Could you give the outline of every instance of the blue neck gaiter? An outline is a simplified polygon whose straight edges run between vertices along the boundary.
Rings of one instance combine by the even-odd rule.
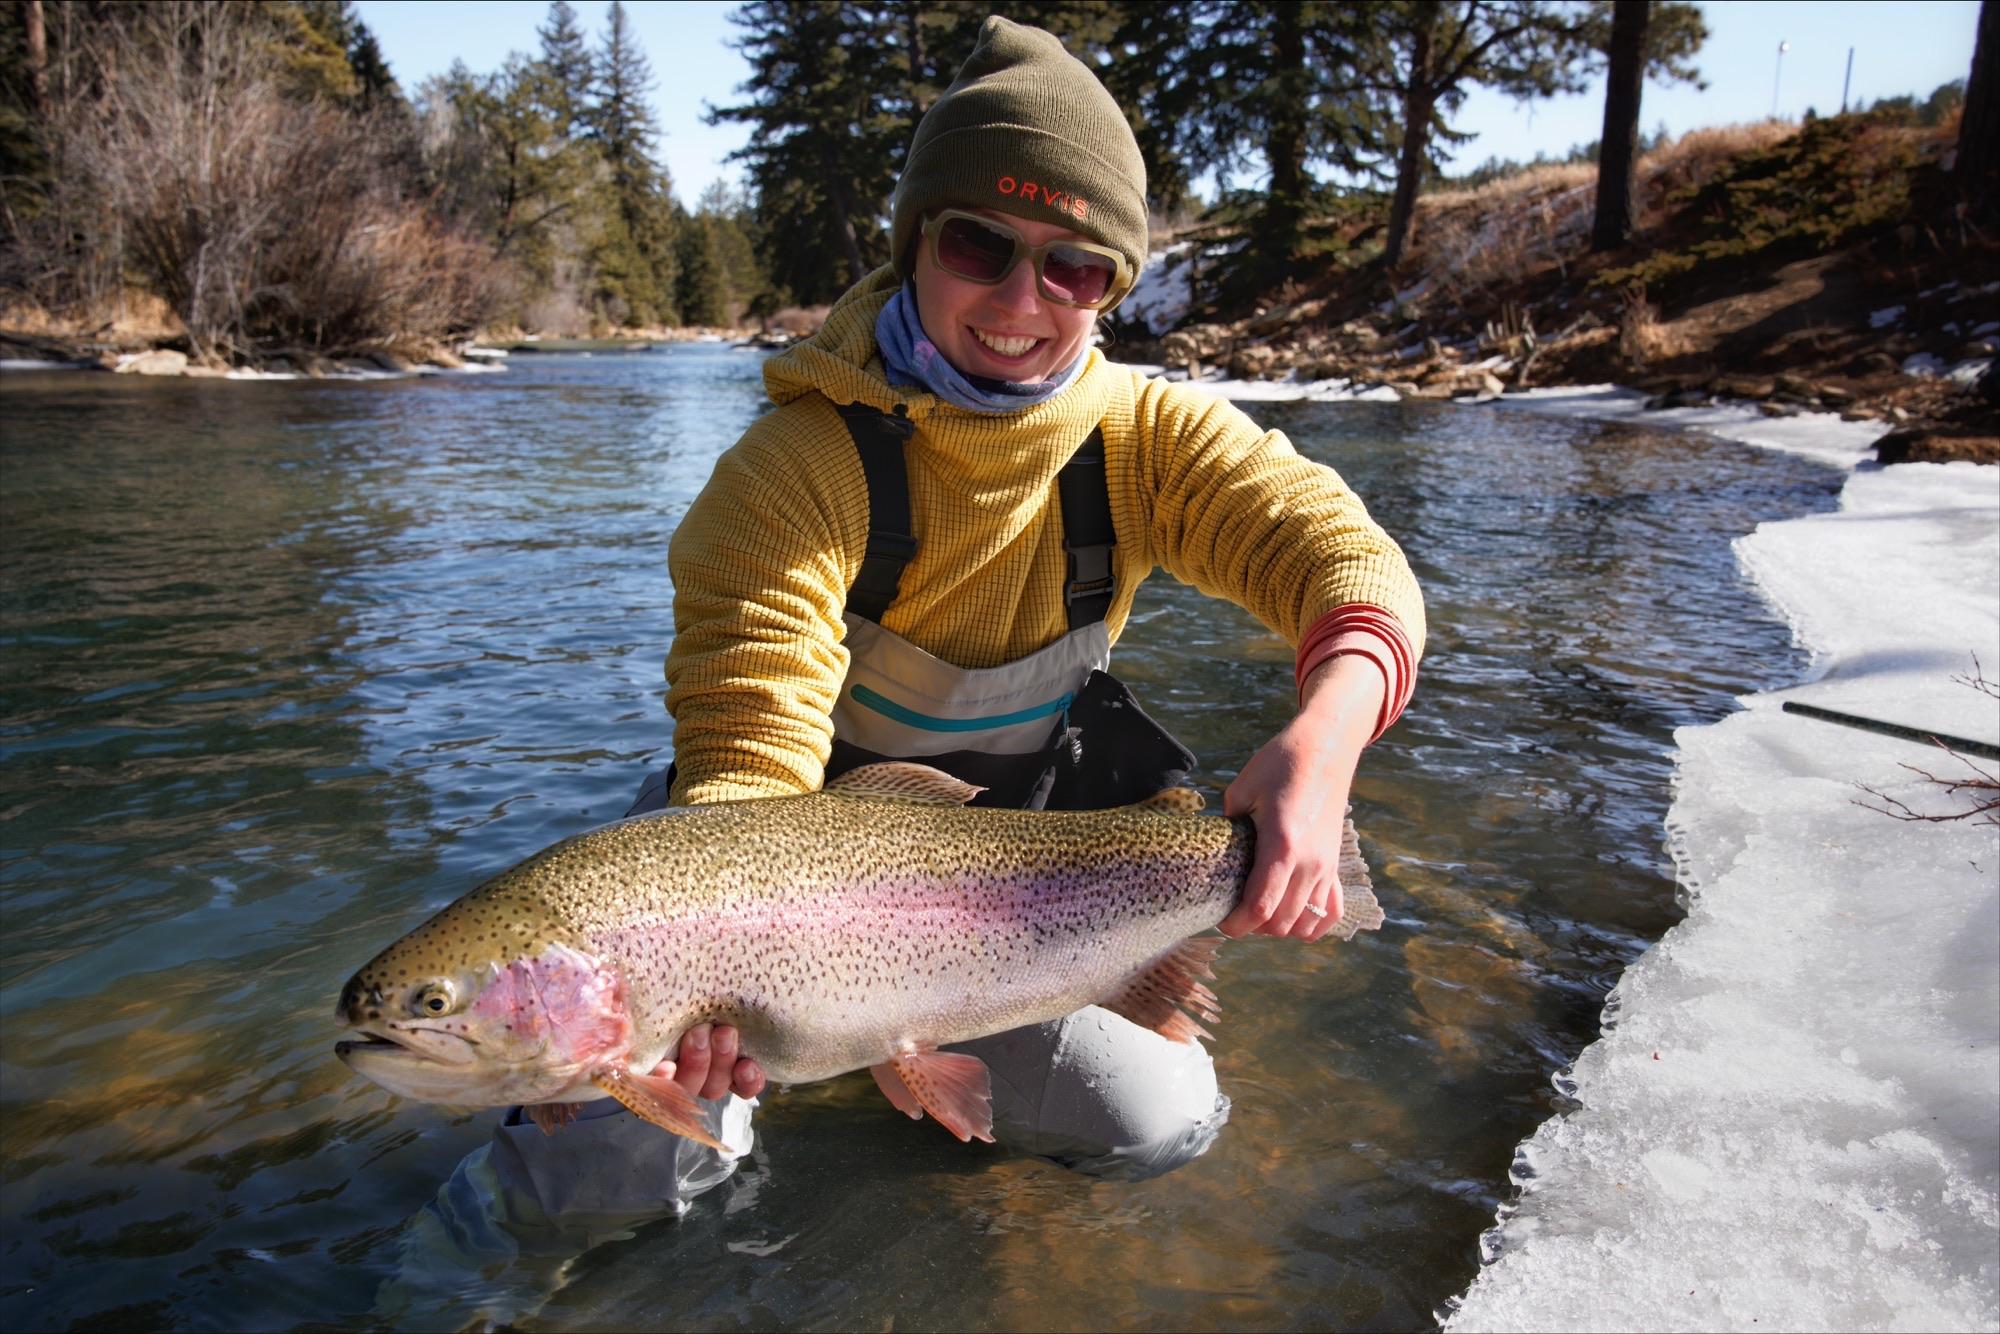
[[[1053,379],[1039,383],[1021,384],[966,375],[953,366],[921,328],[914,289],[907,284],[894,295],[879,314],[874,331],[890,382],[923,387],[948,403],[970,411],[991,414],[1011,413],[1033,407],[1057,395],[1076,379],[1089,355],[1087,350]]]

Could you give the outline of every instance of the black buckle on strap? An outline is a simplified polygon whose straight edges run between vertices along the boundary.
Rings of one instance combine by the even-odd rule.
[[[883,531],[870,531],[865,550],[866,559],[885,558],[904,565],[914,558],[919,548],[915,539],[911,536]]]

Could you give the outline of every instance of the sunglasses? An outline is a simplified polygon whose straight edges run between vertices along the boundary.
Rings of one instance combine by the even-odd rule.
[[[1103,311],[1123,297],[1131,285],[1130,266],[1121,252],[1087,242],[1063,240],[1032,247],[1016,230],[985,216],[948,208],[927,218],[921,226],[937,267],[951,275],[982,285],[999,285],[1024,257],[1031,262],[1041,296],[1055,304]]]

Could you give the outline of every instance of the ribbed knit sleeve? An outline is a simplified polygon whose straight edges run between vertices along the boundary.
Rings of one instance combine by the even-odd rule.
[[[673,535],[669,554],[676,634],[667,662],[668,706],[676,721],[676,805],[810,792],[819,788],[831,742],[830,713],[847,669],[841,618],[849,577],[845,553],[866,543],[866,488],[843,425],[823,398],[769,415],[720,459],[709,481]]]
[[[1296,647],[1308,628],[1336,607],[1361,603],[1384,609],[1402,626],[1414,657],[1422,653],[1425,625],[1421,593],[1401,549],[1369,516],[1362,502],[1333,470],[1301,457],[1282,433],[1261,430],[1235,406],[1188,386],[1135,376],[1135,447],[1123,456],[1134,488],[1154,560],[1176,578],[1243,607]]]

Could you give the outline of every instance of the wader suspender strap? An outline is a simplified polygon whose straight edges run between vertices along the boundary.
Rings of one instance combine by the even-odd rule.
[[[903,449],[915,427],[906,416],[886,414],[860,403],[835,406],[847,424],[863,469],[869,498],[869,534],[862,564],[847,599],[846,610],[878,624],[897,594],[902,571],[916,554]],[[1116,541],[1110,513],[1101,427],[1091,433],[1057,475],[1064,527],[1067,574],[1063,592],[1069,628],[1073,630],[1105,619],[1115,593],[1112,556]]]
[[[1104,620],[1115,595],[1113,556],[1115,537],[1110,513],[1102,428],[1095,428],[1059,472],[1058,481],[1068,566],[1063,596],[1071,631]]]
[[[877,624],[896,597],[902,572],[918,549],[913,535],[903,449],[915,426],[906,416],[892,416],[859,403],[836,406],[850,431],[863,468],[868,494],[870,527],[863,561],[847,599],[847,609]]]

